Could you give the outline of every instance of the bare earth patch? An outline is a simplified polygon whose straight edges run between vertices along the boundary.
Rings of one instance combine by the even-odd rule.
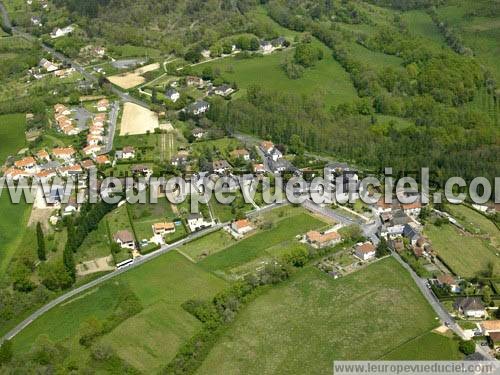
[[[79,264],[76,267],[78,276],[83,276],[94,273],[99,272],[107,271],[111,271],[116,268],[110,264],[112,264],[112,256],[105,257],[99,258]]]
[[[153,63],[155,64],[150,64],[137,69],[131,72],[124,73],[108,77],[108,80],[112,83],[124,89],[129,89],[139,85],[146,81],[142,74],[147,72],[156,70],[160,68],[160,63]]]
[[[128,102],[124,104],[124,110],[121,123],[120,136],[146,134],[148,131],[152,133],[159,125],[158,119],[157,115],[153,112],[136,104]]]

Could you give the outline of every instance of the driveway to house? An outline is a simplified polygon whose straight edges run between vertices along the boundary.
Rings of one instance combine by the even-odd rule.
[[[163,246],[162,248],[153,252],[135,259],[133,263],[129,266],[121,269],[117,269],[114,271],[96,279],[86,284],[72,290],[58,297],[39,309],[24,320],[2,337],[1,342],[12,339],[15,336],[39,317],[54,307],[80,293],[85,291],[121,274],[137,267],[175,249],[180,247],[185,244],[212,232],[216,231],[229,224],[230,223],[221,223],[214,226],[191,234],[187,237],[172,244]]]

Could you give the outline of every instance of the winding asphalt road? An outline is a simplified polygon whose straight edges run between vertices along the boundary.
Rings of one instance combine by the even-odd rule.
[[[39,317],[47,312],[54,307],[78,294],[83,292],[121,274],[152,260],[177,248],[178,248],[187,243],[205,235],[220,229],[229,223],[221,223],[209,228],[193,233],[187,237],[173,244],[163,246],[163,247],[149,254],[136,258],[130,266],[118,269],[70,291],[61,296],[58,297],[39,309],[24,320],[2,337],[1,342],[12,339],[15,336]]]

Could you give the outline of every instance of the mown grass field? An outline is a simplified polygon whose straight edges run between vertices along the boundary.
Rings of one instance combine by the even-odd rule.
[[[19,204],[12,204],[7,190],[2,190],[2,194],[0,197],[0,211],[2,214],[0,218],[0,240],[4,248],[0,253],[0,278],[4,275],[9,263],[13,256],[21,240],[22,234],[18,229],[25,227],[29,218],[30,206],[22,202]],[[18,151],[25,146],[25,136],[24,134],[26,122],[24,114],[9,114],[7,115],[0,115],[0,137],[1,141],[0,154],[0,164],[3,164],[8,156],[17,154]]]
[[[338,62],[333,59],[332,52],[316,40],[314,43],[323,48],[325,56],[323,60],[318,62],[315,67],[306,70],[302,78],[294,80],[288,78],[281,66],[286,59],[293,59],[293,48],[261,57],[255,57],[247,59],[240,59],[231,57],[200,65],[196,69],[200,74],[206,66],[220,69],[222,77],[230,82],[236,82],[241,91],[236,95],[242,95],[249,86],[257,85],[281,91],[307,95],[318,94],[325,99],[325,104],[330,106],[342,103],[350,102],[358,96],[347,73],[343,69]]]
[[[473,209],[463,205],[448,205],[448,209],[455,218],[471,233],[481,235],[489,238],[492,244],[500,250],[500,230],[496,227],[494,223]]]
[[[214,272],[221,271],[227,271],[263,256],[270,256],[265,250],[282,242],[291,240],[297,235],[306,233],[309,230],[325,226],[325,223],[317,219],[306,213],[302,213],[291,218],[285,218],[277,222],[273,228],[255,234],[203,260],[199,264],[206,270]]]
[[[384,360],[459,360],[463,359],[463,354],[458,350],[459,343],[458,339],[432,332],[428,332],[400,346],[381,358]]]
[[[26,122],[24,114],[9,114],[7,115],[0,115],[0,139],[2,139],[2,144],[0,148],[0,163],[3,163],[8,156],[17,154],[18,151],[25,146],[25,138],[24,134],[25,130]]]
[[[104,343],[109,344],[122,359],[145,373],[155,372],[169,361],[175,354],[181,344],[190,337],[200,326],[199,321],[182,309],[181,304],[191,298],[209,298],[225,287],[226,282],[204,271],[176,252],[171,252],[137,268],[121,275],[56,307],[35,321],[14,339],[14,348],[16,352],[25,353],[29,351],[34,340],[41,334],[46,334],[53,340],[61,343],[71,350],[70,358],[84,358],[88,355],[87,350],[77,344],[79,328],[82,322],[92,316],[102,319],[110,316],[116,306],[116,298],[121,288],[129,288],[139,299],[143,309],[140,313],[124,321],[108,334],[101,338]]]
[[[473,277],[487,270],[489,261],[498,265],[500,260],[495,254],[493,248],[488,241],[468,234],[463,234],[457,229],[450,224],[446,224],[439,227],[428,225],[425,229],[424,234],[429,237],[433,245],[434,250],[442,257],[447,264],[454,272],[463,277]],[[499,266],[495,268],[499,273]]]
[[[228,233],[220,229],[219,231],[211,233],[196,240],[190,242],[183,246],[179,250],[191,258],[195,261],[199,261],[210,255],[212,255],[220,251],[226,247],[233,245],[235,241]]]
[[[411,339],[431,330],[435,326],[434,313],[409,276],[394,259],[388,258],[342,279],[336,280],[314,268],[305,269],[285,283],[265,292],[241,311],[234,322],[219,340],[199,369],[198,374],[230,373],[253,374],[278,374],[303,373],[305,368],[310,374],[332,374],[332,360],[349,359],[376,359]]]

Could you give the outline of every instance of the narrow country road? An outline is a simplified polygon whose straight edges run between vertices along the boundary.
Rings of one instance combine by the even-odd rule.
[[[12,28],[12,25],[7,11],[3,3],[3,2],[0,1],[0,10],[2,18],[2,25],[5,26],[3,27],[8,29]]]
[[[121,269],[118,269],[70,291],[56,298],[45,305],[29,316],[1,338],[1,342],[12,339],[15,336],[39,317],[61,303],[84,291],[85,291],[121,274],[152,260],[177,248],[187,243],[212,232],[213,232],[218,230],[229,223],[221,223],[209,228],[193,233],[187,237],[173,244],[163,246],[162,248],[151,253],[135,259],[133,263],[129,266]]]

